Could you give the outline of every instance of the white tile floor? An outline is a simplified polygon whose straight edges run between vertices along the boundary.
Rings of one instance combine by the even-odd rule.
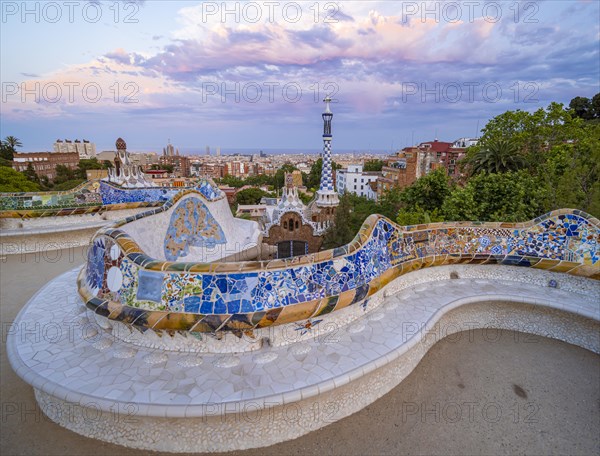
[[[448,328],[433,328],[440,316],[452,309],[469,302],[496,301],[526,302],[564,310],[600,321],[600,283],[590,280],[582,293],[491,277],[419,283],[386,298],[382,305],[346,327],[337,328],[332,334],[296,344],[234,355],[163,352],[129,345],[97,327],[97,335],[91,329],[97,325],[81,318],[87,311],[78,297],[76,286],[77,269],[56,278],[39,291],[19,314],[8,340],[8,355],[13,368],[27,382],[46,393],[74,402],[93,402],[102,409],[110,410],[117,403],[136,403],[140,414],[144,409],[150,416],[202,416],[212,403],[242,408],[246,404],[287,403],[308,398],[341,386],[395,359],[423,337],[443,338]],[[489,271],[505,267],[491,266]]]

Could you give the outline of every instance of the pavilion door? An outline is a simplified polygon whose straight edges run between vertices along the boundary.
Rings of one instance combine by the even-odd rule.
[[[304,255],[308,253],[308,243],[303,241],[284,241],[277,244],[277,258],[288,258],[293,256],[297,256]]]

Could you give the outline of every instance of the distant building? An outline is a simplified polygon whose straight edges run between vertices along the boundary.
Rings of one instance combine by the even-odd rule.
[[[257,221],[261,220],[265,215],[267,206],[262,204],[257,205],[238,205],[236,213],[236,217],[240,217],[245,216],[252,220]]]
[[[224,165],[217,163],[208,162],[201,163],[195,162],[191,164],[191,174],[200,177],[209,177],[215,179],[220,178],[224,176]]]
[[[74,152],[78,153],[80,159],[90,159],[96,157],[96,148],[95,144],[85,139],[81,141],[77,139],[73,141],[65,139],[66,140],[57,139],[53,146],[54,152],[65,153],[69,153]]]
[[[244,177],[248,174],[249,168],[248,164],[244,162],[235,160],[237,161],[230,161],[225,164],[225,175],[227,175],[240,178]]]
[[[163,150],[163,155],[159,157],[158,161],[159,167],[165,167],[165,165],[172,166],[173,170],[172,177],[185,178],[191,176],[191,167],[190,169],[191,162],[189,157],[179,155],[179,148],[175,149],[173,145],[169,141],[167,145]]]
[[[454,148],[465,148],[476,145],[478,144],[479,140],[478,138],[468,138],[464,137],[466,138],[462,138],[455,140],[452,146]]]
[[[344,193],[353,193],[359,196],[373,200],[377,200],[377,190],[373,191],[371,183],[376,183],[378,179],[383,175],[379,172],[371,172],[363,171],[363,165],[350,165],[345,169],[341,169],[337,171],[336,189],[341,196]]]
[[[398,153],[395,157],[387,158],[386,165],[382,167],[382,176],[377,181],[377,190],[378,198],[393,188],[404,188],[410,186],[417,178],[417,174],[418,148],[414,147],[410,148],[406,148]]]
[[[36,174],[40,177],[45,176],[51,181],[55,179],[56,175],[56,169],[57,165],[63,165],[70,169],[74,170],[78,169],[79,159],[79,154],[74,151],[70,152],[37,152],[27,153],[15,152],[13,159],[13,169],[23,172],[27,170],[29,164],[31,164]]]
[[[235,203],[235,197],[237,189],[236,188],[225,185],[219,185],[219,189],[226,195],[228,202],[231,205]]]
[[[169,141],[166,147],[164,148],[163,149],[163,156],[167,156],[170,157],[174,156],[179,155],[179,149],[175,150],[174,146]]]
[[[377,190],[378,198],[388,191],[393,188],[404,188],[410,186],[419,178],[437,169],[443,168],[448,176],[455,179],[460,177],[458,162],[464,157],[465,149],[454,147],[455,143],[436,141],[424,142],[415,147],[407,147],[400,151],[395,156],[386,158],[386,164],[382,169],[382,175],[377,181]]]
[[[159,157],[159,166],[169,165],[173,167],[173,173],[174,177],[190,177],[190,161],[189,157],[177,155],[170,156],[166,156],[162,155],[164,156]]]
[[[87,180],[91,180],[104,179],[108,177],[108,170],[106,169],[92,169],[90,170],[86,170],[86,176]]]
[[[292,181],[294,186],[299,188],[303,187],[303,183],[302,174],[299,170],[295,170],[291,172],[292,177]]]
[[[111,150],[104,150],[96,154],[96,157],[99,162],[109,161],[114,164],[114,160],[116,152],[117,151]]]

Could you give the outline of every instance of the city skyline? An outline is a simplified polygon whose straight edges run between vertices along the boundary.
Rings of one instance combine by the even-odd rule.
[[[74,2],[74,6],[58,2],[54,10],[43,3],[32,3],[25,12],[20,2],[2,2],[2,136],[13,135],[23,140],[23,151],[49,150],[57,138],[83,137],[96,143],[99,150],[110,149],[115,137],[124,136],[133,150],[162,150],[168,139],[185,154],[194,149],[201,155],[206,144],[226,150],[320,150],[320,117],[324,95],[333,94],[336,117],[332,151],[386,151],[437,138],[446,141],[475,136],[489,119],[507,110],[537,110],[554,101],[567,104],[576,96],[590,97],[599,91],[598,3],[589,1],[524,2],[516,3],[452,2],[452,7],[437,2],[280,2],[276,6],[258,2],[157,2]]]

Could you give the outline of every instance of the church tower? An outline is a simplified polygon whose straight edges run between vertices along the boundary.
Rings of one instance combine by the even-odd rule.
[[[333,181],[331,153],[331,148],[332,134],[331,125],[333,114],[330,108],[331,97],[328,97],[323,100],[326,104],[325,111],[322,115],[324,123],[323,140],[324,144],[322,158],[322,171],[319,191],[317,191],[316,206],[321,209],[321,214],[320,221],[331,221],[335,212],[335,208],[339,205],[339,199],[338,194],[334,188]]]

